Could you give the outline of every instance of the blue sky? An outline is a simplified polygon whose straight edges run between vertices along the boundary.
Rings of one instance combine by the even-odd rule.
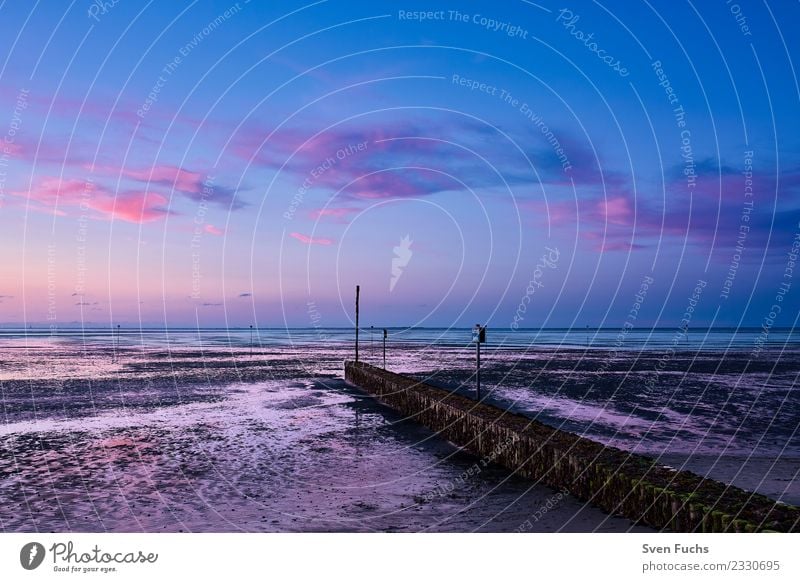
[[[324,326],[349,324],[354,284],[361,284],[365,321],[379,325],[470,325],[476,321],[507,328],[524,304],[523,326],[622,325],[645,279],[652,278],[635,325],[678,325],[691,305],[691,325],[761,325],[778,304],[775,325],[793,326],[799,301],[789,254],[800,228],[798,110],[796,4],[573,2],[380,3],[331,1],[311,3],[150,3],[122,1],[115,3],[0,4],[0,136],[5,154],[0,169],[3,273],[0,290],[0,320],[9,323],[243,326],[311,325],[308,303],[313,303]]]

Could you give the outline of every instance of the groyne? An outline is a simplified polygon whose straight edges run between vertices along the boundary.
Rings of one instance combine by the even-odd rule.
[[[565,490],[581,500],[596,505],[606,511],[661,530],[681,532],[800,532],[800,509],[687,471],[678,471],[659,464],[653,459],[606,446],[581,436],[551,427],[529,418],[361,362],[345,362],[346,380],[408,418],[435,431],[444,438],[487,460],[500,464],[517,474],[559,490]]]

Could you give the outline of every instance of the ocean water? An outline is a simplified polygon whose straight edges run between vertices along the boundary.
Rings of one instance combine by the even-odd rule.
[[[691,328],[685,331],[675,328],[636,328],[624,331],[619,328],[557,328],[508,330],[488,328],[488,347],[516,348],[561,347],[630,350],[658,350],[674,347],[682,349],[720,351],[740,350],[751,351],[761,346],[773,349],[800,350],[800,329],[772,327],[766,335],[760,327],[724,328]],[[244,328],[218,329],[101,328],[81,329],[62,328],[54,332],[40,328],[0,328],[0,341],[28,342],[32,345],[65,342],[78,342],[90,346],[108,347],[118,339],[122,347],[217,346],[242,347],[252,344],[260,346],[301,345],[333,346],[353,344],[355,336],[354,328],[306,328]],[[471,328],[388,328],[388,341],[420,345],[452,347],[471,345]],[[359,330],[362,347],[369,349],[382,344],[382,328],[363,327]]]

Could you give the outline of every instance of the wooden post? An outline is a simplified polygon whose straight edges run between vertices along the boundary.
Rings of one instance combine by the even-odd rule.
[[[355,362],[359,362],[359,303],[360,287],[359,285],[356,286],[355,321]]]
[[[385,371],[386,369],[386,345],[387,333],[387,329],[383,329],[383,367]]]
[[[480,401],[481,399],[480,375],[480,341],[476,342],[477,356],[477,368],[476,372],[477,390],[477,400]]]
[[[473,340],[476,344],[476,392],[477,400],[481,401],[480,376],[480,344],[485,342],[486,334],[486,327],[477,323],[473,329]]]

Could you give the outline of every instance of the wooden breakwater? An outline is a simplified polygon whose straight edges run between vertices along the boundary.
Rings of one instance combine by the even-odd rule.
[[[598,506],[609,513],[622,516],[658,529],[680,532],[719,532],[800,531],[800,509],[687,471],[679,471],[666,467],[647,457],[622,451],[518,415],[361,362],[345,362],[346,380],[412,420],[427,426],[446,439],[485,459],[498,463],[520,475],[560,490],[566,490],[579,499]]]

